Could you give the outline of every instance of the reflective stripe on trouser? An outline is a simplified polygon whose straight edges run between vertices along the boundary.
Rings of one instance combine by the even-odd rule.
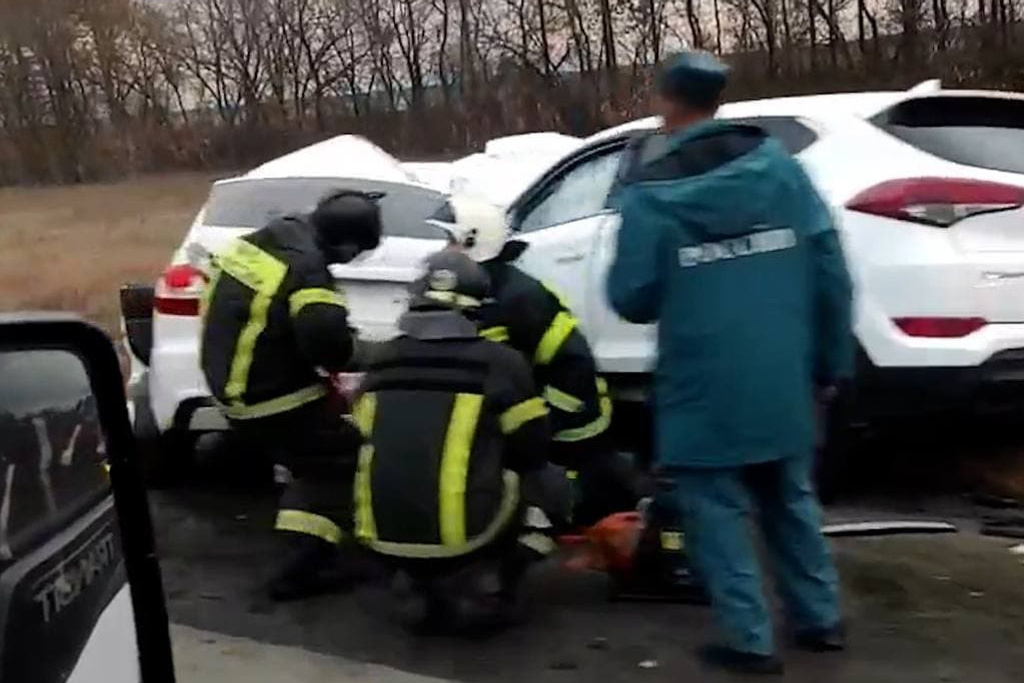
[[[763,592],[761,574],[748,521],[750,505],[753,498],[780,592],[795,630],[831,628],[840,621],[838,579],[826,540],[820,532],[820,510],[810,481],[811,459],[792,457],[763,464],[723,469],[689,469],[677,471],[675,495],[684,513],[687,547],[710,593],[718,622],[729,646],[741,651],[763,654],[773,653],[772,623]]]
[[[288,271],[285,263],[245,240],[239,239],[223,254],[216,258],[216,264],[222,271],[242,284],[253,292],[248,318],[237,340],[225,389],[226,402],[232,406],[242,406],[242,400],[248,386],[249,374],[256,345],[266,327],[270,306]]]
[[[274,530],[294,532],[314,536],[333,544],[339,544],[344,536],[340,527],[328,518],[312,513],[300,510],[283,509],[278,512]]]

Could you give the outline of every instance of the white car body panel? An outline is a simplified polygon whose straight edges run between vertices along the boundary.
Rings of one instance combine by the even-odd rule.
[[[886,134],[866,119],[914,97],[978,97],[1021,100],[1020,95],[982,91],[942,91],[931,81],[907,92],[857,93],[772,99],[728,104],[721,109],[722,117],[782,116],[795,118],[818,134],[818,140],[797,155],[835,214],[857,290],[855,327],[858,339],[872,363],[883,368],[967,368],[979,366],[1001,351],[1024,348],[1024,210],[971,217],[943,229],[846,210],[850,198],[884,180],[914,177],[968,178],[1024,186],[1024,175],[965,166],[940,159]],[[587,147],[660,125],[655,117],[619,125],[583,140],[552,134],[517,136],[492,141],[484,151],[450,163],[402,163],[368,142],[345,135],[277,159],[246,174],[245,178],[344,177],[357,169],[360,176],[433,188],[478,193],[509,207],[549,170]],[[624,323],[608,306],[604,283],[615,249],[619,218],[614,212],[605,212],[515,236],[531,245],[519,261],[525,270],[560,289],[579,317],[603,372],[641,375],[650,371],[656,355],[655,327]],[[441,240],[388,237],[377,251],[355,263],[333,269],[348,297],[353,324],[369,339],[387,339],[395,333],[395,322],[405,303],[405,287],[416,275],[423,257],[443,246]],[[198,320],[156,315],[153,358],[150,374],[153,409],[162,430],[168,428],[181,401],[209,395],[198,368]],[[900,316],[982,317],[993,323],[966,337],[953,339],[908,337],[891,320]],[[195,242],[214,252],[246,230],[203,227],[201,213],[174,260],[186,260],[185,245]]]

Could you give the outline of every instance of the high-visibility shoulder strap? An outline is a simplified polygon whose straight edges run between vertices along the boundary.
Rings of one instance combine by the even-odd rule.
[[[271,296],[277,292],[288,271],[287,264],[244,239],[238,239],[223,253],[217,256],[216,263],[226,273],[250,289],[264,295]]]
[[[222,271],[253,291],[248,318],[239,335],[225,388],[225,394],[230,404],[241,405],[248,385],[249,375],[257,342],[266,328],[270,307],[288,272],[287,264],[243,239],[239,239],[224,253],[217,258],[217,263]]]
[[[344,307],[347,303],[344,294],[335,290],[324,288],[308,288],[297,290],[290,295],[289,300],[289,308],[291,317],[295,317],[307,306],[315,304],[324,304]]]
[[[544,400],[538,397],[534,397],[513,406],[504,412],[500,417],[500,423],[503,433],[510,434],[515,432],[528,422],[546,416],[549,412]]]

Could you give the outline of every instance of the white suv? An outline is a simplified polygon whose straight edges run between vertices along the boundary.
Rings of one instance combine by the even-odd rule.
[[[986,398],[1015,400],[1024,395],[1024,160],[1024,96],[989,91],[945,91],[932,81],[907,92],[862,93],[773,99],[725,105],[720,116],[759,126],[776,136],[798,157],[835,212],[857,288],[856,329],[860,351],[857,389],[870,392],[866,417],[951,406]],[[421,221],[443,195],[412,179],[398,162],[363,140],[344,138],[302,150],[235,180],[218,183],[157,288],[149,369],[149,402],[158,432],[178,434],[225,427],[210,401],[198,367],[198,297],[203,285],[201,274],[186,262],[190,243],[215,251],[225,242],[263,224],[274,212],[304,210],[329,186],[360,182],[388,190],[393,205],[385,210],[386,236],[380,249],[362,262],[337,268],[335,274],[348,295],[354,324],[369,338],[388,338],[404,305],[406,284],[417,274],[421,258],[442,246],[440,236]],[[644,400],[655,353],[654,328],[629,324],[616,317],[604,297],[604,283],[620,218],[607,205],[628,139],[656,127],[657,121],[651,118],[604,131],[580,143],[526,187],[508,209],[517,238],[532,244],[520,261],[523,268],[561,290],[580,319],[600,364],[619,400]],[[357,148],[360,153],[325,154],[324,144]],[[471,190],[474,178],[445,178]],[[477,178],[493,187],[495,178]]]

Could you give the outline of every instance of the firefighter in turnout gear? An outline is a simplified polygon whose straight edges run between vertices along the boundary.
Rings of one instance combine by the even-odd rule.
[[[356,535],[364,545],[399,569],[397,581],[409,590],[405,603],[416,606],[409,618],[433,628],[473,628],[500,621],[514,601],[517,583],[529,564],[554,550],[542,487],[536,484],[546,466],[550,437],[548,409],[536,390],[529,365],[517,351],[479,336],[477,318],[488,296],[489,282],[481,267],[463,255],[446,249],[428,259],[426,275],[413,285],[409,309],[399,321],[400,336],[378,348],[360,387],[353,415],[364,437],[355,485]]]
[[[282,499],[275,528],[288,534],[293,549],[269,586],[272,599],[291,599],[324,590],[336,577],[331,575],[338,544],[344,539],[351,519],[351,500],[339,500],[337,491],[350,490],[360,436],[330,405],[326,373],[341,371],[350,362],[356,343],[348,323],[344,296],[335,290],[328,264],[350,261],[360,253],[377,247],[381,235],[379,196],[341,189],[324,198],[309,216],[291,216],[273,220],[268,226],[239,239],[214,258],[212,278],[203,301],[201,359],[203,372],[216,401],[247,449],[265,453],[289,469],[294,477]]]
[[[553,435],[549,459],[577,476],[581,499],[573,512],[573,525],[589,526],[611,513],[634,509],[640,498],[636,474],[631,465],[614,451],[608,434],[613,406],[604,380],[597,375],[595,362],[588,343],[563,298],[548,287],[513,265],[528,245],[509,240],[504,212],[485,200],[466,195],[452,197],[429,222],[446,231],[453,246],[481,264],[491,281],[493,301],[481,312],[481,334],[488,339],[504,343],[522,353],[531,363],[534,377],[551,412]]]

